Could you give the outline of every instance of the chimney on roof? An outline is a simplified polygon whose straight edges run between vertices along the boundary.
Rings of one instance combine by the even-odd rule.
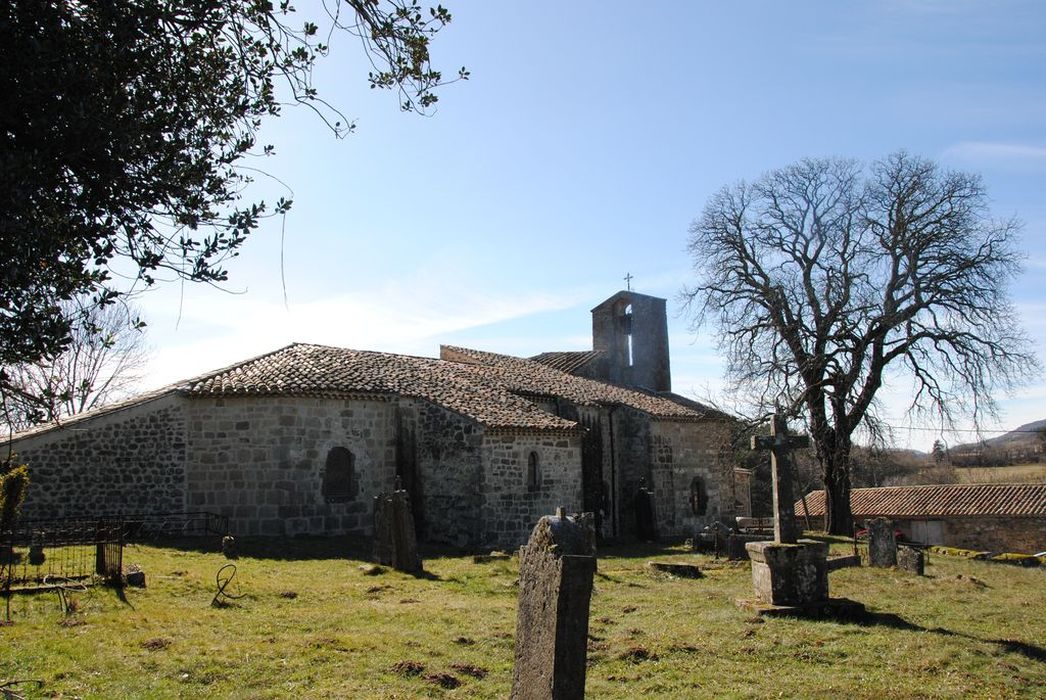
[[[630,291],[620,291],[592,309],[593,337],[593,349],[604,353],[607,380],[620,385],[636,387],[657,392],[671,392],[671,382],[666,305],[667,300]]]

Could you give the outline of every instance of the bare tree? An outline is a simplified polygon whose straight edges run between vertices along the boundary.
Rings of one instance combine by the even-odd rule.
[[[70,322],[71,332],[70,341],[57,356],[44,358],[40,362],[7,367],[8,381],[0,392],[3,414],[0,419],[12,432],[77,414],[126,396],[138,381],[147,356],[141,324],[133,307],[120,303],[99,306],[77,299],[63,304],[63,312]]]
[[[685,291],[695,331],[709,320],[718,327],[721,349],[726,353],[728,378],[765,412],[776,402],[807,421],[827,494],[827,532],[846,535],[852,531],[849,466],[855,431],[862,426],[875,440],[887,429],[877,414],[876,394],[889,378],[913,381],[910,416],[950,426],[961,415],[977,421],[996,412],[995,392],[1014,388],[1039,369],[1008,295],[1008,284],[1020,273],[1016,220],[995,221],[988,216],[985,192],[977,175],[944,171],[934,163],[900,152],[873,164],[867,171],[848,159],[810,159],[719,191],[691,227],[688,247],[699,282]]]

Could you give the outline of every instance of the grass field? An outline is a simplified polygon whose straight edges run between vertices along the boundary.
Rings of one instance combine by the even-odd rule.
[[[471,557],[430,555],[424,563],[429,577],[417,578],[388,571],[373,576],[364,561],[345,557],[335,540],[245,542],[229,592],[244,596],[221,608],[211,607],[217,569],[227,562],[220,554],[188,548],[133,546],[126,551],[125,564],[138,563],[147,574],[148,588],[119,591],[98,587],[72,594],[74,611],[64,616],[55,593],[18,594],[11,601],[12,624],[0,628],[0,679],[40,679],[43,686],[19,685],[25,697],[139,698],[210,697],[257,698],[506,698],[511,685],[517,560],[474,563]],[[601,551],[591,611],[587,696],[591,698],[1019,698],[1042,697],[1046,686],[1046,571],[933,556],[922,579],[894,570],[846,569],[831,573],[832,595],[862,601],[873,614],[866,624],[758,618],[736,606],[734,600],[752,595],[748,563],[728,563],[678,550],[634,547]],[[651,574],[644,565],[652,558],[699,563],[707,575],[696,581]]]
[[[955,471],[961,483],[1046,483],[1046,464],[1026,464],[1001,467],[984,467],[956,468]]]

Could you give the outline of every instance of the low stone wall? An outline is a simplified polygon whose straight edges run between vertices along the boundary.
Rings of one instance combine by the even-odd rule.
[[[1009,552],[1033,554],[1046,550],[1046,518],[1016,517],[977,517],[946,519],[944,526],[945,544],[956,547],[1001,552]]]

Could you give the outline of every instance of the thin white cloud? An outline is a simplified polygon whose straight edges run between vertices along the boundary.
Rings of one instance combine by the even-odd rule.
[[[540,313],[567,308],[578,302],[569,295],[540,293],[491,295],[485,291],[426,287],[421,281],[395,280],[378,289],[335,296],[294,305],[288,310],[278,301],[219,295],[185,303],[179,331],[163,333],[153,326],[155,348],[147,374],[149,386],[157,386],[227,365],[296,342],[309,342],[362,349],[436,356],[439,343],[453,333]],[[192,332],[199,327],[204,333]]]
[[[945,149],[941,156],[946,159],[982,163],[987,162],[1026,165],[1046,165],[1046,147],[1029,144],[993,142],[960,142]]]

